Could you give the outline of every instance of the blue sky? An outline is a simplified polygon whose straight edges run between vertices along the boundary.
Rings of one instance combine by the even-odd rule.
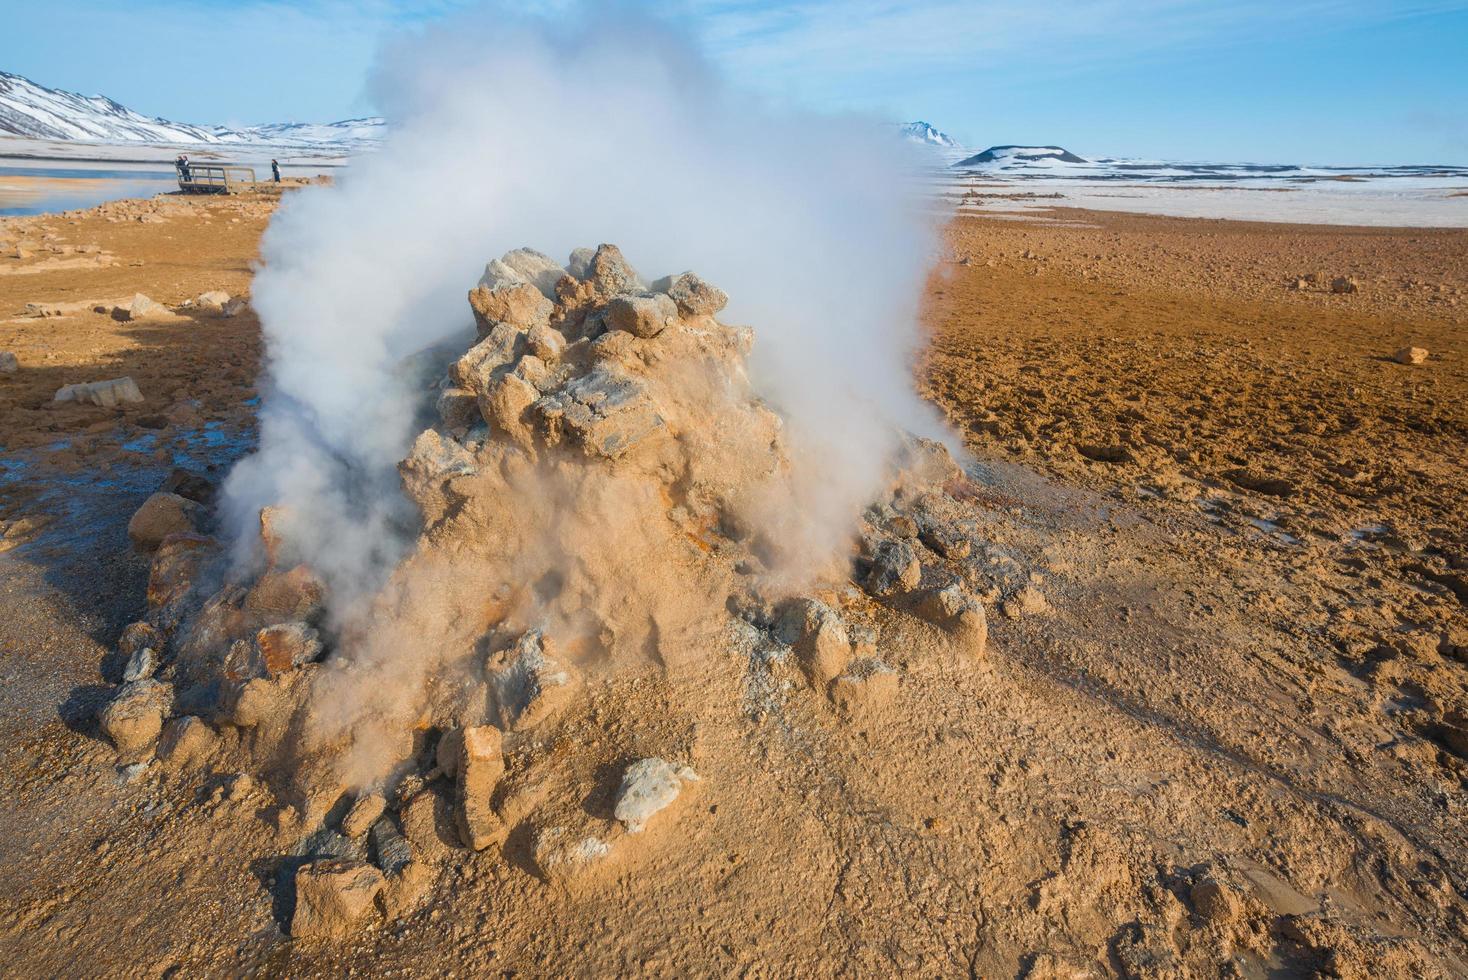
[[[1331,163],[1468,163],[1468,0],[935,0],[924,4],[876,0],[659,0],[651,5],[689,33],[734,84],[811,107],[930,121],[969,144],[1056,142],[1080,152],[1166,158]],[[61,0],[3,0],[0,66],[54,87],[106,94],[143,112],[189,122],[324,121],[373,112],[363,86],[380,40],[479,5],[465,0]],[[537,0],[552,13],[567,6],[559,0]]]

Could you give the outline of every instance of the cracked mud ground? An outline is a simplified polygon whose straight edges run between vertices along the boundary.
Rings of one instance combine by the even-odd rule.
[[[1463,343],[1468,234],[1269,226],[1071,213],[1064,225],[960,219],[947,232],[953,259],[934,272],[925,315],[933,336],[918,378],[972,451],[971,562],[989,583],[990,657],[980,664],[934,654],[919,624],[891,613],[877,617],[880,650],[902,677],[888,705],[847,719],[727,651],[707,690],[652,672],[603,693],[551,738],[596,743],[609,763],[675,742],[687,745],[704,780],[672,817],[611,866],[570,885],[545,885],[506,849],[447,863],[419,912],[341,943],[291,941],[278,875],[295,842],[277,837],[269,791],[228,771],[148,772],[128,783],[87,715],[119,668],[108,651],[141,602],[147,562],[128,553],[126,518],[168,472],[158,442],[200,465],[248,443],[258,325],[250,318],[142,328],[89,313],[0,321],[0,348],[19,351],[23,373],[1,382],[8,550],[0,555],[0,705],[8,845],[0,853],[0,948],[13,975],[341,975],[637,974],[1090,976],[1456,976],[1468,971],[1464,686],[1468,364]],[[0,315],[27,303],[140,291],[171,305],[208,288],[243,289],[268,207],[211,217],[202,203],[146,224],[43,218],[60,240],[98,244],[125,264],[109,272],[69,267],[0,278]],[[131,373],[150,401],[121,413],[44,406],[58,384]],[[1293,286],[1315,271],[1359,279],[1355,295]],[[1430,350],[1422,366],[1387,359],[1409,343]],[[213,422],[217,448],[190,435]]]

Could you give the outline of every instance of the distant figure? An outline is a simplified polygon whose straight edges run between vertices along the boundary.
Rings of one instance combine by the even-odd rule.
[[[280,167],[276,159],[271,159],[271,168],[273,176],[273,180],[276,184],[281,182]]]
[[[190,165],[186,154],[180,154],[175,163],[179,178],[183,182],[191,182]]]

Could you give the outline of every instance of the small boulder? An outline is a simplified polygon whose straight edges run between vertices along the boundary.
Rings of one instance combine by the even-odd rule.
[[[543,296],[552,301],[556,300],[556,284],[567,271],[548,256],[529,248],[519,248],[505,254],[499,261],[519,276],[521,280],[532,285],[541,292]]]
[[[152,647],[140,647],[129,658],[124,668],[123,675],[123,682],[128,683],[152,676],[157,666],[157,655]]]
[[[684,782],[698,782],[699,776],[689,767],[676,765],[660,758],[645,758],[632,763],[624,773],[618,792],[614,813],[615,818],[625,824],[630,833],[640,833],[651,818],[672,804],[680,794]]]
[[[414,861],[411,847],[407,839],[398,829],[390,817],[382,816],[373,823],[370,832],[370,840],[377,864],[384,873],[391,875],[399,872]]]
[[[503,838],[504,828],[491,807],[491,798],[504,771],[500,730],[491,726],[470,726],[461,730],[456,742],[457,807],[460,837],[464,844],[474,850],[482,850]]]
[[[588,280],[591,272],[591,265],[596,253],[592,248],[575,248],[571,253],[566,268],[569,275],[579,280]]]
[[[554,308],[552,301],[548,299],[531,283],[522,283],[491,290],[482,286],[474,288],[468,295],[480,337],[487,336],[498,324],[507,324],[519,331],[527,331],[538,325],[548,325]]]
[[[147,552],[156,550],[165,538],[174,533],[192,533],[197,531],[197,522],[203,518],[203,508],[196,502],[173,493],[159,492],[154,494],[135,512],[128,525],[128,535],[137,550]]]
[[[1032,585],[1027,585],[1006,599],[1002,606],[1002,610],[1006,617],[1013,619],[1018,619],[1022,617],[1043,614],[1050,610],[1050,605],[1041,591]]]
[[[0,375],[16,374],[19,369],[19,364],[18,359],[15,353],[7,351],[0,351]]]
[[[846,672],[835,678],[830,685],[829,693],[832,701],[844,714],[853,715],[880,707],[891,700],[898,688],[898,676],[896,671],[881,660],[874,658],[863,658],[852,662]]]
[[[167,311],[164,307],[142,293],[136,293],[127,303],[114,306],[111,312],[113,319],[123,322],[135,321],[150,316],[155,316]]]
[[[687,316],[713,316],[727,305],[728,297],[724,291],[704,281],[692,272],[685,272],[680,275],[663,279],[653,284],[651,288],[661,293],[666,293],[674,302],[681,313]]]
[[[146,755],[153,746],[162,732],[164,720],[173,708],[173,686],[148,678],[123,685],[98,715],[98,720],[102,731],[112,742],[123,759],[136,760]]]
[[[312,862],[301,867],[295,875],[296,903],[291,923],[291,934],[294,938],[343,939],[352,935],[370,918],[375,917],[375,902],[385,885],[384,877],[378,869],[362,861],[332,859]]]
[[[642,288],[642,282],[634,269],[615,245],[601,244],[596,250],[589,263],[586,277],[592,284],[595,291],[602,296],[614,296],[619,294],[638,293]]]
[[[294,621],[267,626],[256,633],[256,646],[259,652],[261,664],[269,677],[276,677],[316,660],[322,652],[318,631],[304,622]]]
[[[444,388],[437,399],[436,408],[442,424],[450,431],[470,428],[480,420],[478,398],[475,393],[467,389],[455,386]]]
[[[386,800],[381,793],[371,793],[358,796],[349,810],[343,818],[340,826],[342,834],[349,838],[358,838],[367,833],[379,821],[386,809]],[[384,871],[394,870],[384,867]]]
[[[1194,908],[1204,921],[1212,924],[1227,925],[1236,921],[1243,911],[1242,902],[1237,892],[1229,886],[1212,878],[1206,878],[1192,885],[1190,895]]]
[[[218,743],[218,737],[212,728],[200,718],[190,715],[172,719],[164,726],[157,750],[157,756],[164,765],[175,768],[192,768],[203,764],[213,755]]]
[[[226,292],[218,290],[213,290],[201,294],[194,298],[190,304],[193,309],[204,314],[215,316],[223,315],[225,306],[230,302],[231,296]]]
[[[1394,362],[1405,365],[1420,365],[1427,360],[1429,353],[1426,349],[1409,346],[1398,350],[1391,356]]]
[[[1352,294],[1358,292],[1359,288],[1359,282],[1353,277],[1336,277],[1331,282],[1331,292],[1334,294]]]
[[[908,542],[896,540],[885,540],[877,544],[869,571],[862,584],[866,591],[875,597],[882,598],[912,591],[920,584],[922,573],[921,565]]]
[[[150,647],[156,650],[162,649],[164,642],[164,636],[157,628],[146,622],[135,622],[124,628],[118,642],[118,652],[129,659],[143,647]]]
[[[624,331],[643,339],[655,337],[677,318],[677,307],[672,299],[663,293],[642,296],[617,296],[608,303],[606,310],[606,322],[611,329]]]
[[[116,379],[67,385],[57,390],[52,401],[58,403],[74,402],[80,404],[88,404],[104,408],[114,408],[122,404],[140,403],[145,400],[134,380],[129,377]]]
[[[848,631],[840,616],[826,604],[811,598],[801,598],[792,601],[785,606],[776,625],[776,631],[780,639],[792,647],[802,670],[813,687],[821,689],[844,670],[851,658],[851,645]]]
[[[953,635],[972,656],[981,658],[986,655],[987,633],[987,618],[981,604],[967,592],[961,582],[956,581],[943,588],[935,590],[924,597],[916,609],[921,617]]]

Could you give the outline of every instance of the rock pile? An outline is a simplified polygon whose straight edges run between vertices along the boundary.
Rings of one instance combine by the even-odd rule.
[[[746,671],[768,689],[793,690],[833,722],[878,710],[902,693],[899,660],[878,649],[882,617],[896,615],[919,633],[915,650],[952,651],[968,664],[984,657],[988,623],[978,598],[964,474],[939,444],[910,439],[881,499],[853,518],[852,553],[802,593],[783,586],[791,557],[765,528],[769,509],[790,506],[791,441],[784,420],[756,395],[745,370],[753,332],[718,321],[727,296],[690,271],[646,284],[615,245],[575,251],[566,266],[526,248],[492,261],[468,296],[478,339],[449,366],[433,397],[437,420],[419,434],[399,468],[404,491],[422,517],[416,541],[370,601],[332,604],[332,584],[299,559],[300,515],[274,507],[261,512],[257,565],[245,576],[212,574],[222,552],[195,505],[173,494],[157,494],[135,518],[137,546],[154,548],[147,619],[124,634],[125,681],[98,720],[128,762],[157,755],[173,766],[224,765],[261,773],[278,796],[277,827],[310,862],[297,878],[294,933],[327,938],[414,906],[441,863],[523,838],[537,875],[564,883],[647,847],[644,828],[672,825],[671,804],[704,780],[694,770],[696,745],[667,742],[653,754],[599,756],[617,746],[582,737],[566,759],[545,749],[562,731],[601,729],[599,697],[625,679],[653,675],[687,693],[685,712],[710,692],[737,690]],[[600,770],[621,773],[600,810],[581,805]]]

